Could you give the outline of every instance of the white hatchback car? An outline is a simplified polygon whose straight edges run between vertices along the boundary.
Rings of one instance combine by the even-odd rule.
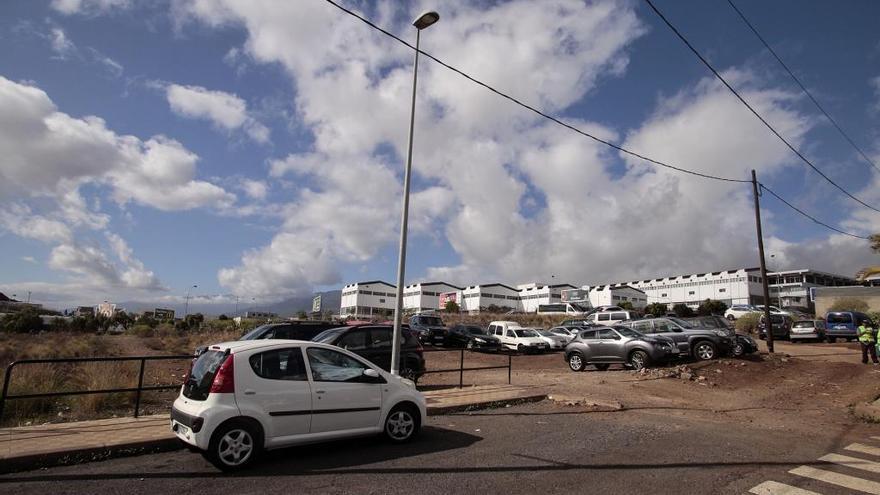
[[[253,462],[263,450],[348,437],[382,433],[393,442],[406,442],[417,434],[426,415],[426,400],[412,381],[389,374],[377,366],[352,353],[334,346],[312,342],[285,340],[254,340],[222,343],[208,347],[194,362],[171,412],[171,428],[178,438],[201,451],[209,461],[224,471],[238,470]]]

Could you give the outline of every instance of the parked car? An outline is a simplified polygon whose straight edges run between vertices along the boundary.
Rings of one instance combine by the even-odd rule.
[[[405,442],[416,436],[426,415],[426,400],[410,380],[392,375],[351,352],[321,343],[280,340],[275,341],[251,340],[212,345],[194,361],[171,411],[171,430],[180,440],[197,449],[218,468],[225,471],[239,470],[253,463],[263,450],[348,437],[382,433],[393,442]]]
[[[564,357],[572,371],[583,371],[587,365],[592,365],[601,370],[606,370],[612,364],[624,364],[636,370],[641,369],[654,363],[662,362],[677,357],[680,352],[671,338],[664,336],[648,336],[624,326],[612,326],[603,328],[583,330],[574,340],[565,347]]]
[[[806,340],[815,340],[819,342],[825,341],[826,337],[825,322],[822,320],[808,319],[810,320],[802,320],[794,321],[790,333],[790,338],[791,342],[796,342]]]
[[[570,337],[564,336],[552,333],[551,331],[542,329],[534,329],[542,339],[550,345],[550,350],[561,350],[573,339]]]
[[[838,338],[845,338],[848,342],[857,338],[857,328],[864,323],[873,325],[868,315],[860,312],[828,312],[825,316],[827,341],[833,343]]]
[[[500,341],[497,337],[489,335],[486,330],[479,326],[475,325],[460,324],[452,327],[447,334],[446,342],[446,346],[464,347],[468,349],[488,351],[499,351],[501,347]]]
[[[724,317],[713,315],[708,316],[686,317],[680,319],[688,323],[691,327],[696,328],[720,330],[727,333],[729,336],[733,336],[735,332],[732,322]]]
[[[410,328],[418,337],[421,342],[434,345],[443,344],[447,335],[448,331],[441,318],[434,314],[425,314],[421,313],[415,315],[410,318]]]
[[[752,313],[758,312],[758,309],[751,305],[734,305],[727,309],[724,314],[724,317],[729,320],[733,321],[745,315]]]
[[[580,331],[584,329],[583,327],[571,326],[573,327],[560,326],[549,328],[549,332],[553,334],[569,338],[569,341],[573,339]]]
[[[291,322],[270,323],[259,326],[242,336],[239,340],[283,339],[300,340],[310,340],[322,332],[332,328],[337,328],[344,325],[339,323],[328,321],[289,321]]]
[[[789,339],[793,321],[789,315],[771,313],[770,318],[772,325],[774,338],[781,339]],[[765,315],[762,314],[759,320],[758,329],[758,335],[761,340],[766,339],[766,320]]]
[[[600,326],[590,319],[578,318],[576,319],[567,319],[561,322],[559,326],[564,327],[570,329],[593,327]]]
[[[365,324],[338,328],[328,330],[315,337],[313,341],[336,346],[354,353],[374,363],[386,371],[391,371],[391,358],[393,325],[381,324]],[[415,335],[411,332],[407,326],[402,326],[402,333],[400,364],[400,375],[413,380],[420,378],[425,370],[425,363],[422,346]]]
[[[664,317],[660,318],[648,318],[637,320],[624,321],[620,324],[650,336],[663,335],[671,338],[679,348],[681,356],[691,356],[695,359],[704,360],[715,359],[720,355],[730,353],[734,346],[734,340],[729,331],[704,328],[695,328],[685,321],[675,317]]]
[[[535,353],[548,351],[551,346],[539,336],[536,331],[522,327],[519,323],[511,321],[492,321],[488,328],[488,332],[498,338],[504,348],[524,353]]]
[[[538,306],[537,310],[537,314],[542,315],[569,315],[578,316],[587,314],[590,309],[575,303],[555,303],[553,304],[543,304]]]
[[[616,311],[612,310],[610,311],[601,311],[590,314],[586,319],[588,321],[594,324],[603,326],[614,325],[626,320],[632,319],[637,317],[636,313],[625,310]]]
[[[775,306],[770,305],[768,307],[771,315],[776,314],[791,316],[790,312],[783,310]],[[756,311],[763,313],[765,308],[764,305],[755,305]]]

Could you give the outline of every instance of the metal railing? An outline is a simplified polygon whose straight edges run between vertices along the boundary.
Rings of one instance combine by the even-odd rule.
[[[508,373],[508,384],[511,384],[512,366],[512,357],[514,353],[506,351],[498,351],[494,354],[501,355],[507,355],[507,365],[489,366],[484,366],[464,368],[464,360],[465,352],[475,352],[464,348],[446,348],[427,347],[423,348],[423,353],[442,352],[460,352],[459,368],[455,368],[435,370],[426,370],[421,374],[442,373],[446,373],[459,372],[459,381],[458,388],[463,388],[463,376],[465,371],[475,371],[501,369],[507,369]]]
[[[146,361],[173,360],[192,360],[194,355],[176,355],[174,356],[145,356],[111,357],[70,358],[34,359],[19,360],[11,363],[6,367],[2,393],[0,397],[0,421],[2,419],[6,401],[54,397],[99,394],[124,393],[135,393],[134,418],[138,418],[141,401],[143,391],[171,390],[179,388],[181,384],[176,384],[144,386],[143,383]],[[18,366],[33,364],[72,364],[96,362],[129,362],[131,361],[139,361],[138,382],[136,387],[89,390],[82,390],[42,393],[8,395],[13,370]]]

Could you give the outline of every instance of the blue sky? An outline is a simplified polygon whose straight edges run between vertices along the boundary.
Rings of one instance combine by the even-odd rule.
[[[268,302],[365,279],[394,280],[411,68],[411,53],[321,0],[293,2],[58,0],[53,2],[9,1],[0,6],[0,108],[0,179],[0,290],[59,307],[108,299],[176,304],[192,284],[202,304],[227,304],[235,298]],[[757,265],[749,186],[713,183],[650,167],[541,119],[423,59],[418,102],[408,280],[441,279],[460,284],[557,280],[587,284]],[[880,230],[880,216],[847,199],[793,157],[726,91],[642,1],[584,2],[560,0],[549,2],[344,3],[407,39],[415,38],[407,20],[426,8],[437,9],[442,21],[423,33],[422,48],[466,72],[595,134],[672,164],[718,175],[746,178],[751,167],[774,190],[826,222],[863,236]],[[880,40],[875,25],[880,6],[874,2],[738,1],[738,6],[835,119],[876,162],[880,162]],[[870,204],[880,206],[879,173],[863,161],[802,94],[725,1],[658,1],[657,5],[766,118],[834,180]],[[765,238],[780,267],[804,267],[849,274],[874,260],[864,241],[837,236],[766,197]]]

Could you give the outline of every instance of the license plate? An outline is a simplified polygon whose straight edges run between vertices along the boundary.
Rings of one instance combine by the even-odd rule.
[[[834,326],[833,329],[844,330],[848,328],[845,326]]]
[[[190,429],[186,426],[180,423],[176,423],[176,433],[180,436],[184,437],[185,438],[189,438],[190,436]]]

